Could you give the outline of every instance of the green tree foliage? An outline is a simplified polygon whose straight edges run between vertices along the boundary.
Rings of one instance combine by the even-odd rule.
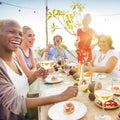
[[[77,28],[81,26],[81,13],[83,12],[85,5],[83,5],[77,2],[73,1],[72,0],[72,4],[70,8],[71,11],[64,10],[60,10],[54,9],[48,12],[48,23],[50,19],[51,20],[52,20],[51,26],[51,30],[52,34],[56,29],[64,29],[69,33],[72,35],[76,35],[76,32]]]

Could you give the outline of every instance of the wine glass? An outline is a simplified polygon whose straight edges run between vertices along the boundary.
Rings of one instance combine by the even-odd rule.
[[[41,59],[40,63],[41,67],[46,68],[44,69],[49,69],[53,67],[56,63],[55,57],[50,55],[45,54],[47,55],[43,56],[45,57]]]
[[[113,96],[113,92],[111,90],[103,89],[98,89],[100,90],[95,90],[94,94],[95,94],[96,99],[100,100],[102,103],[103,113],[95,116],[95,120],[112,120],[111,116],[110,116],[106,114],[105,115],[104,106],[106,101],[110,100]]]

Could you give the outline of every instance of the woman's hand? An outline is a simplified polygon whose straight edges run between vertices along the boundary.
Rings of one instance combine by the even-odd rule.
[[[45,69],[41,67],[40,66],[38,70],[37,70],[28,78],[29,84],[33,83],[38,77],[40,77],[44,80],[47,76],[48,74],[48,70]]]
[[[48,75],[48,73],[49,71],[41,67],[36,71],[35,75],[36,73],[36,77],[40,77],[44,80]]]
[[[73,97],[76,97],[78,93],[78,84],[74,84],[73,86],[68,87],[65,91],[61,93],[61,98],[62,100],[66,100]]]
[[[90,62],[86,64],[85,64],[84,68],[84,72],[89,71],[93,71],[93,67],[91,63]]]
[[[48,50],[52,48],[53,45],[52,44],[48,44],[47,48]]]

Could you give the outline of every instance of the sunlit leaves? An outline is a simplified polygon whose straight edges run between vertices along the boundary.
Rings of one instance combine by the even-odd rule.
[[[62,45],[62,49],[63,47],[66,51],[68,49],[66,45],[62,43],[61,47]]]
[[[63,29],[64,29],[68,32],[73,35],[75,35],[75,31],[76,32],[78,27],[80,27],[81,23],[81,18],[80,20],[81,16],[81,11],[82,13],[85,5],[83,5],[77,2],[73,1],[72,0],[72,4],[70,10],[71,11],[64,10],[60,10],[54,9],[48,12],[48,20],[51,20],[51,18],[53,22],[54,21],[51,25],[51,32],[55,32],[55,30],[60,28]],[[57,22],[55,21],[53,20],[57,20]]]
[[[54,31],[55,31],[57,27],[55,23],[53,22],[51,25],[51,32],[54,33]]]

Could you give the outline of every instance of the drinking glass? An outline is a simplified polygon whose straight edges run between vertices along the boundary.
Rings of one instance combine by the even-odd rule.
[[[41,67],[46,68],[44,69],[49,69],[53,67],[56,63],[55,57],[50,55],[45,54],[47,55],[43,56],[45,57],[41,59],[40,63]]]
[[[112,83],[110,88],[112,91],[114,95],[120,95],[120,79],[119,78],[117,79],[111,78],[111,83]]]
[[[96,99],[100,100],[102,103],[102,107],[103,111],[102,114],[97,115],[95,116],[95,120],[112,120],[111,116],[107,115],[104,110],[104,106],[106,101],[110,100],[113,96],[113,92],[110,90],[105,89],[101,89],[99,90],[95,90],[94,94],[95,94]]]

